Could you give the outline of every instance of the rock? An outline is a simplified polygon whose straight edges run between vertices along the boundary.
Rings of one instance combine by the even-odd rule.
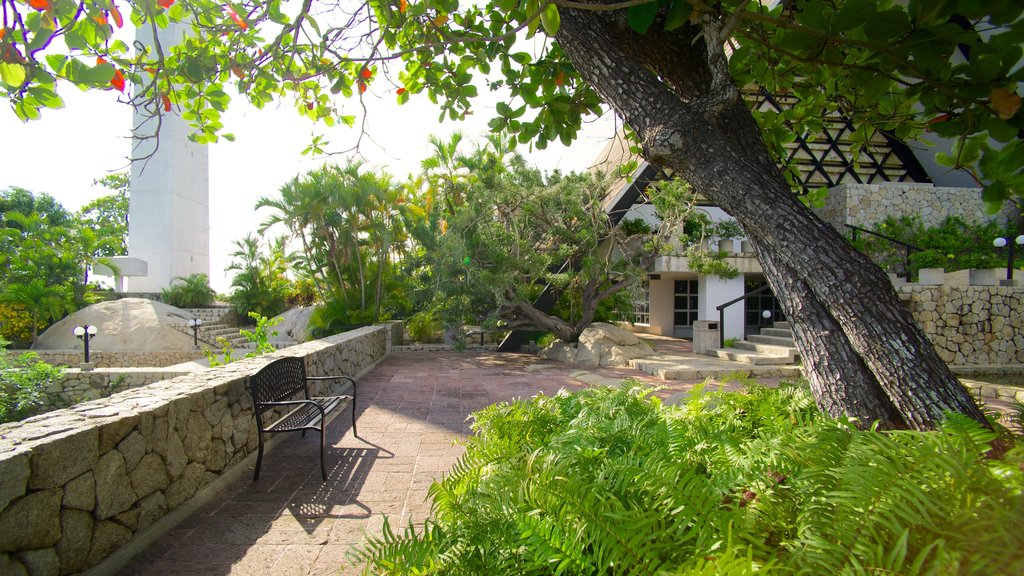
[[[62,514],[61,521],[62,537],[56,546],[56,551],[59,557],[61,565],[61,572],[65,574],[79,572],[85,565],[92,543],[94,521],[92,515],[86,512],[75,510],[65,510]]]
[[[136,468],[129,475],[131,485],[137,498],[142,499],[156,491],[166,488],[170,482],[163,459],[154,452],[145,456]]]
[[[34,492],[12,502],[0,515],[0,551],[13,551],[46,548],[54,545],[61,539],[61,499],[64,493],[60,488]]]
[[[72,333],[74,327],[87,324],[97,326],[98,331],[91,341],[91,348],[96,351],[119,350],[145,351],[192,350],[192,337],[171,327],[175,324],[186,324],[192,315],[181,309],[151,300],[139,298],[125,298],[117,300],[93,304],[66,317],[53,325],[38,337],[36,348],[61,350],[70,349],[76,350],[81,348],[81,343]]]
[[[225,442],[220,439],[215,439],[211,442],[205,463],[207,469],[218,472],[224,469],[227,461],[227,452]]]
[[[28,573],[24,565],[11,558],[6,554],[0,554],[0,576],[28,576]]]
[[[156,492],[145,498],[140,501],[140,512],[138,524],[138,530],[144,530],[165,515],[168,510],[166,498],[162,492]]]
[[[130,508],[136,500],[135,493],[126,472],[124,459],[119,451],[110,451],[100,459],[95,468],[96,486],[96,516],[101,519],[108,518]]]
[[[125,460],[126,469],[131,472],[145,456],[146,452],[145,440],[141,433],[134,431],[118,444],[118,449],[122,454]]]
[[[62,507],[88,511],[92,511],[95,507],[96,502],[95,491],[95,480],[94,475],[91,471],[85,473],[70,481],[64,486],[64,495],[62,503]]]
[[[127,417],[123,415],[107,423],[100,427],[99,453],[104,454],[110,451],[136,427],[139,419],[137,415]]]
[[[212,432],[212,427],[201,413],[197,412],[193,412],[189,418],[183,443],[185,453],[189,461],[200,462],[205,462],[210,448]]]
[[[0,510],[2,510],[14,499],[23,496],[26,492],[28,482],[30,475],[29,454],[25,451],[11,451],[0,455]]]
[[[32,576],[59,576],[61,572],[60,560],[56,552],[53,548],[46,548],[46,549],[23,551],[15,555],[27,569]]]
[[[174,509],[193,496],[202,484],[204,478],[205,468],[200,464],[193,462],[186,466],[184,473],[165,490],[165,494],[168,510]]]
[[[48,442],[39,444],[33,448],[30,458],[32,471],[29,482],[29,489],[45,489],[64,485],[68,481],[93,468],[99,457],[98,429],[94,427],[87,427],[65,435],[58,442],[55,437]]]
[[[140,515],[140,509],[132,509],[118,514],[110,518],[113,521],[127,528],[134,533],[138,526]]]
[[[631,332],[606,323],[596,323],[584,330],[577,344],[571,345],[557,340],[539,353],[540,356],[582,366],[617,366],[628,365],[630,359],[645,357],[654,354],[653,350]]]
[[[270,330],[279,332],[277,336],[270,336],[269,341],[277,343],[293,344],[297,342],[304,342],[307,338],[307,334],[309,319],[315,309],[312,305],[307,307],[299,307],[293,308],[275,317],[275,319],[280,317],[281,321]]]
[[[167,472],[171,478],[175,478],[182,473],[188,462],[182,442],[176,432],[169,433],[167,445],[167,454],[165,454],[165,459],[167,466]]]
[[[94,566],[130,540],[133,533],[127,528],[113,521],[99,521],[94,526],[92,541],[92,547],[86,562],[86,566]]]

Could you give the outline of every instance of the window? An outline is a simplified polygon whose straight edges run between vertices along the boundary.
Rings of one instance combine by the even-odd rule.
[[[692,280],[675,280],[674,299],[674,324],[678,326],[692,326],[693,322],[698,319],[698,280],[694,279]]]
[[[632,320],[634,324],[643,325],[650,325],[650,285],[649,280],[644,280],[640,282],[633,301],[634,308]]]

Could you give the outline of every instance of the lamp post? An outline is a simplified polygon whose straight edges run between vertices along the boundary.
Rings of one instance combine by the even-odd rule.
[[[764,326],[772,316],[772,314],[771,310],[764,310],[761,314],[762,320],[761,325],[762,329]]]
[[[90,353],[89,342],[97,333],[97,327],[93,325],[87,325],[83,326],[76,326],[73,330],[73,334],[78,338],[84,342],[84,363],[88,364],[89,362]]]
[[[188,326],[192,329],[193,333],[194,341],[194,346],[198,347],[198,332],[199,328],[202,324],[202,320],[198,318],[188,320]]]
[[[1004,237],[999,237],[993,240],[993,245],[997,248],[1008,247],[1008,252],[1007,271],[1006,280],[1011,281],[1013,280],[1014,267],[1013,268],[1014,260],[1015,246],[1024,245],[1024,234],[1018,236],[1011,242],[1010,238]]]

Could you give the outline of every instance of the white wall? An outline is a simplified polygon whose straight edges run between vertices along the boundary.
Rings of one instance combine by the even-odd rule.
[[[207,147],[187,140],[191,129],[173,110],[164,114],[159,127],[159,139],[137,140],[132,155],[137,158],[156,152],[149,161],[132,163],[129,217],[129,255],[148,262],[148,277],[128,278],[128,290],[135,292],[158,292],[169,285],[173,278],[199,273],[209,275],[209,163]],[[157,122],[143,111],[136,110],[133,120],[139,134],[153,135],[157,128]],[[174,23],[166,30],[161,32],[161,42],[165,48],[180,39],[181,29]],[[151,39],[150,27],[141,27],[138,33],[138,41],[149,44]]]

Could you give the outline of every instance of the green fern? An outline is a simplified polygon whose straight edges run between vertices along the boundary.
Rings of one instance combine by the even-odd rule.
[[[431,490],[433,520],[398,534],[389,528],[353,557],[372,574],[950,574],[1024,574],[1024,448],[1015,445],[999,460],[986,459],[993,441],[1006,441],[969,419],[952,415],[939,431],[927,433],[861,431],[847,421],[829,419],[817,410],[807,386],[799,383],[770,388],[747,381],[740,392],[697,392],[682,406],[664,407],[651,390],[629,380],[618,387],[591,389],[493,405],[475,414],[464,457]]]

